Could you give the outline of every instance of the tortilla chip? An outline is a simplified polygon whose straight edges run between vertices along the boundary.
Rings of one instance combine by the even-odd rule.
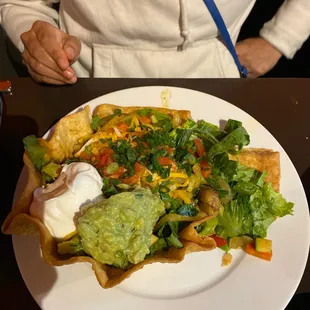
[[[37,235],[38,231],[37,229],[29,219],[30,218],[23,216],[29,214],[29,208],[31,204],[33,197],[33,193],[36,188],[40,187],[41,183],[41,179],[38,173],[26,153],[24,153],[23,160],[28,172],[28,180],[25,188],[19,199],[11,211],[6,218],[2,225],[2,229],[3,233],[7,234],[26,235]]]
[[[213,218],[215,216],[209,216],[197,221],[193,222],[185,228],[179,233],[179,237],[185,240],[188,240],[203,247],[209,248],[216,247],[216,243],[212,237],[200,235],[195,228],[199,225]]]
[[[147,108],[149,108],[157,111],[161,113],[170,115],[172,118],[175,113],[178,113],[181,119],[184,120],[191,118],[191,112],[187,110],[176,110],[164,108],[154,107],[142,107],[140,106],[122,107],[110,104],[101,104],[96,107],[93,114],[98,116],[101,118],[113,114],[114,109],[119,109],[123,113],[128,114],[138,109]]]
[[[275,191],[279,193],[280,187],[280,153],[269,149],[257,148],[245,148],[237,155],[229,155],[229,159],[239,161],[243,165],[249,167],[254,168],[261,172],[266,172],[267,174],[265,181],[271,183]]]
[[[90,137],[93,132],[90,125],[91,120],[90,109],[88,105],[82,110],[77,112],[70,115],[64,117],[56,124],[55,129],[51,132],[52,136],[50,140],[44,144],[51,150],[50,153],[51,157],[57,161],[57,162],[61,162],[65,159],[70,157],[78,150],[79,150],[86,140]]]

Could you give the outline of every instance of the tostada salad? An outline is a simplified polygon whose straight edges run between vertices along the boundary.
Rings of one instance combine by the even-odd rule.
[[[223,265],[228,265],[231,261],[230,249],[241,249],[251,255],[268,261],[272,259],[272,241],[267,237],[268,228],[276,219],[293,213],[293,204],[280,195],[280,164],[279,153],[272,150],[249,148],[250,136],[239,120],[228,119],[224,130],[204,120],[193,120],[189,111],[175,110],[150,107],[119,107],[109,104],[101,104],[91,114],[88,106],[79,111],[63,117],[51,131],[49,139],[38,138],[33,135],[24,138],[24,161],[28,171],[28,183],[22,195],[2,225],[2,231],[7,234],[39,235],[43,257],[47,263],[57,266],[79,262],[91,262],[99,283],[105,288],[114,287],[146,264],[157,262],[176,263],[182,261],[187,253],[213,250],[219,247],[223,252]]]

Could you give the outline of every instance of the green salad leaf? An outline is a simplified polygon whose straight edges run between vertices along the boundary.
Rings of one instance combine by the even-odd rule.
[[[274,221],[276,216],[284,216],[292,213],[294,204],[285,200],[282,195],[274,191],[270,183],[266,183],[261,187],[253,183],[241,181],[233,189],[236,198],[224,206],[224,210],[218,215],[219,225],[217,228],[217,234],[224,237],[233,237],[243,235],[249,235],[257,237],[265,238],[267,234],[267,230]]]
[[[201,235],[208,236],[215,234],[215,229],[218,224],[218,218],[216,217],[213,218],[201,224],[196,227],[197,232]]]
[[[291,202],[287,202],[280,193],[275,192],[272,187],[270,183],[265,183],[262,188],[263,193],[263,197],[264,196],[269,209],[274,216],[277,216],[282,217],[286,215],[291,215],[293,214],[293,210],[294,204]]]
[[[43,166],[48,162],[45,158],[45,155],[48,151],[47,147],[41,145],[38,138],[35,137],[35,135],[29,135],[23,139],[24,148],[29,156],[31,161],[35,167],[36,169],[40,171]]]
[[[165,224],[159,229],[159,230],[157,234],[159,238],[165,238],[166,241],[169,246],[172,246],[177,248],[181,248],[184,246],[183,245],[179,239],[178,235],[179,231],[179,222],[169,222]]]
[[[249,136],[245,129],[242,127],[236,129],[229,134],[219,142],[212,147],[209,151],[208,154],[208,158],[210,162],[212,162],[214,157],[219,154],[226,153],[236,154],[237,153],[245,146],[249,144],[250,140]]]
[[[235,130],[241,127],[242,127],[242,122],[236,120],[230,119],[229,119],[226,124],[224,130],[225,132],[229,134]]]

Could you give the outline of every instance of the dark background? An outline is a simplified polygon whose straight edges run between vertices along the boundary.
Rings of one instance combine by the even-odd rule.
[[[286,78],[287,77],[294,77],[301,78],[310,77],[310,39],[308,39],[292,60],[288,60],[283,57],[273,69],[263,77],[265,78],[280,77]],[[257,37],[264,23],[271,19],[284,0],[257,0],[257,1],[251,13],[242,27],[239,38],[241,40],[252,37]],[[28,73],[21,61],[19,53],[6,36],[0,25],[0,79],[8,79],[11,77],[22,76],[20,77],[28,76]],[[230,0],[234,2],[239,0]]]
[[[281,78],[294,77],[301,78],[310,77],[310,40],[308,39],[300,50],[296,54],[293,60],[288,60],[282,57],[276,67],[264,76],[264,78],[283,77]],[[284,0],[257,0],[256,4],[242,28],[239,38],[239,40],[258,36],[260,29],[266,21],[272,18],[275,13]],[[19,53],[14,47],[6,36],[2,28],[0,28],[0,79],[9,79],[18,76],[23,77],[29,75],[22,64]],[[13,251],[9,253],[4,253],[0,251],[0,266],[2,260],[10,261],[10,271],[14,270],[15,274],[8,275],[6,272],[1,271],[0,276],[0,296],[6,292],[23,292],[28,296],[16,296],[13,308],[1,307],[1,296],[0,299],[0,309],[23,309],[23,305],[16,300],[22,300],[31,298],[29,293],[23,289],[16,288],[16,281],[10,282],[10,278],[15,278],[19,276],[19,272],[16,267],[16,263]],[[310,303],[309,294],[304,293],[295,295],[286,309],[288,310],[310,309]],[[7,243],[5,248],[11,244],[11,239],[0,235],[1,244]],[[38,308],[33,300],[34,309]],[[1,150],[4,150],[5,146],[1,144]],[[19,171],[21,167],[16,167],[16,171]],[[16,158],[16,162],[20,162],[19,158]],[[5,219],[0,218],[1,222]],[[22,282],[20,285],[25,286]],[[9,136],[7,141],[9,144]]]

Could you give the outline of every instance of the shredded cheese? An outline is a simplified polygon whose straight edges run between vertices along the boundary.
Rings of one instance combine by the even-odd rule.
[[[172,198],[176,199],[178,198],[184,201],[184,203],[189,204],[192,202],[192,194],[184,190],[175,190],[171,192],[171,194]]]

